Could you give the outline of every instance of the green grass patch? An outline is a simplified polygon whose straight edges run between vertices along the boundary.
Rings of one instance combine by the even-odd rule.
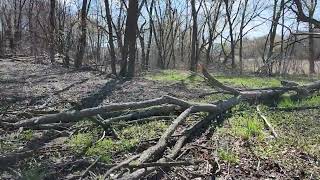
[[[99,138],[99,134],[97,129],[90,130],[90,132],[83,133],[79,133],[72,136],[68,143],[72,151],[77,153],[81,153],[85,150],[85,155],[91,157],[91,156],[96,157],[100,156],[101,160],[107,163],[112,163],[113,158],[119,154],[123,153],[127,153],[131,151],[143,140],[151,139],[159,136],[165,131],[168,126],[166,122],[160,121],[152,122],[144,124],[140,124],[132,125],[120,128],[115,128],[119,135],[120,140],[114,140],[110,138],[107,138],[97,142]]]
[[[219,149],[218,152],[219,159],[227,162],[233,164],[238,164],[240,161],[239,157],[236,153],[229,149],[225,150],[227,149]]]
[[[90,147],[86,153],[86,155],[91,156],[101,156],[101,160],[105,162],[110,163],[112,162],[112,157],[116,154],[122,152],[128,152],[133,148],[135,147],[138,142],[137,140],[133,139],[128,140],[126,139],[122,139],[118,141],[117,141],[110,139],[105,139],[101,141],[100,141],[91,147]]]
[[[311,81],[308,77],[293,76],[285,77],[266,77],[244,76],[223,76],[219,75],[215,77],[221,82],[234,87],[247,88],[257,88],[276,87],[280,87],[281,85],[280,81],[284,79],[287,80],[291,80],[301,84],[307,83]],[[204,84],[204,81],[202,77],[196,75],[192,75],[192,73],[187,71],[175,70],[164,70],[157,73],[146,75],[146,79],[157,81],[166,82],[171,82],[173,83],[182,82],[186,84],[195,86],[200,84]]]
[[[159,121],[157,122],[152,122],[140,125],[135,125],[124,128],[119,132],[120,137],[127,139],[135,139],[139,140],[139,141],[153,138],[158,137],[163,133],[168,126],[166,123],[167,122]]]
[[[29,141],[33,138],[34,134],[34,131],[32,130],[24,130],[19,136],[19,138],[20,140]]]
[[[215,76],[217,79],[223,83],[236,87],[258,88],[267,87],[275,87],[280,86],[280,82],[278,79],[274,78],[267,78],[248,76],[233,77],[231,76]],[[171,70],[164,70],[162,71],[154,74],[150,74],[146,76],[147,79],[156,81],[167,82],[177,83],[178,82],[182,82],[188,85],[194,85],[204,84],[204,79],[199,76],[195,75],[193,75],[189,72],[187,71]]]
[[[281,96],[280,100],[278,104],[278,107],[284,108],[295,107],[313,106],[319,106],[320,104],[320,95],[316,95],[312,96],[299,100],[296,101],[292,99],[289,95],[285,94],[286,95]]]
[[[86,148],[91,145],[94,141],[94,137],[93,134],[89,133],[78,133],[80,134],[73,135],[69,141],[68,143],[72,150],[78,153],[80,153]]]
[[[231,127],[231,131],[235,136],[240,137],[244,140],[248,140],[251,138],[257,138],[260,140],[264,139],[265,136],[264,131],[264,127],[263,123],[256,114],[252,115],[248,114],[242,114],[244,115],[239,115],[232,118],[231,117],[230,123]]]
[[[256,88],[273,87],[277,87],[281,85],[279,80],[275,78],[269,77],[268,78],[264,77],[260,77],[244,76],[235,77],[225,76],[219,76],[215,77],[221,82],[235,87]]]

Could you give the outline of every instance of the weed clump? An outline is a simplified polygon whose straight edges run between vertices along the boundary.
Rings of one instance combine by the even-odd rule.
[[[228,150],[223,149],[219,149],[218,151],[218,155],[220,159],[229,163],[234,164],[238,164],[240,160],[238,155],[234,152],[230,150],[226,149]]]

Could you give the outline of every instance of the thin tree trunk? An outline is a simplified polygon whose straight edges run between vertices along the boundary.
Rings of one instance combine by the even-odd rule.
[[[56,0],[50,0],[50,11],[49,18],[50,28],[49,45],[49,54],[51,63],[54,64],[55,62],[54,56],[55,54],[55,12]]]
[[[198,60],[198,54],[197,56],[198,48],[198,37],[197,39],[198,33],[197,35],[198,31],[197,16],[197,11],[195,5],[195,0],[191,0],[192,16],[193,20],[192,33],[192,40],[191,59],[191,63],[190,70],[194,72],[196,72],[197,68]]]
[[[312,35],[313,29],[313,25],[311,21],[309,23],[309,32],[310,34],[308,38],[309,38],[309,74],[314,74],[315,72],[315,64],[314,59],[315,55],[314,48],[314,36]],[[311,0],[311,6],[309,10],[309,19],[312,19],[314,14],[315,8],[313,0]]]
[[[81,20],[80,24],[81,34],[79,40],[77,49],[77,53],[75,61],[75,68],[81,68],[81,67],[83,63],[83,59],[85,51],[86,43],[87,25],[86,19],[87,15],[87,0],[83,0],[82,4],[81,15]]]
[[[147,49],[145,63],[145,70],[148,70],[149,66],[149,62],[150,56],[151,47],[153,32],[153,25],[152,18],[153,12],[154,0],[151,0],[150,10],[149,15],[149,24],[150,22],[149,29],[149,36],[148,38]]]
[[[116,75],[116,59],[114,43],[113,36],[112,19],[111,13],[110,9],[109,0],[105,0],[106,17],[107,18],[108,30],[108,41],[110,48],[111,64],[111,66],[112,74]]]
[[[246,13],[247,8],[248,0],[245,0],[243,13],[242,14],[240,28],[240,32],[239,37],[240,39],[239,44],[240,42],[239,51],[239,56],[240,70],[240,74],[244,73],[243,72],[243,60],[242,62],[243,58],[243,34],[244,24]]]

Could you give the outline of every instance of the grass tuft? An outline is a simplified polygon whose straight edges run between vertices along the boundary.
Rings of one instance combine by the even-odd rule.
[[[94,139],[92,134],[90,133],[80,133],[71,137],[71,138],[68,143],[72,150],[78,153],[81,153],[82,151],[93,143],[93,139]]]
[[[244,140],[248,140],[251,138],[257,138],[260,140],[264,139],[264,130],[263,132],[264,127],[262,122],[261,122],[256,114],[254,115],[243,114],[243,115],[238,116],[231,120],[231,130],[235,136],[241,137]]]
[[[220,149],[218,151],[218,155],[220,159],[229,163],[234,164],[238,164],[240,161],[239,156],[235,153],[230,150]]]

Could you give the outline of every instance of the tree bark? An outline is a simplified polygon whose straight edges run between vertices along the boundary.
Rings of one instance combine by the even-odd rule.
[[[87,15],[87,4],[88,4],[87,0],[83,0],[82,4],[81,13],[80,28],[81,32],[80,37],[78,43],[76,58],[74,64],[75,62],[75,68],[79,69],[80,68],[82,67],[84,55],[85,54],[87,31],[87,19],[86,21]]]
[[[198,58],[197,52],[198,54],[198,45],[196,44],[200,43],[198,41],[198,29],[197,16],[197,12],[195,4],[195,0],[191,0],[192,17],[193,21],[192,30],[192,35],[191,52],[191,63],[190,70],[194,72],[198,71],[197,70]]]
[[[128,19],[127,23],[128,23],[127,27],[129,31],[127,31],[128,33],[127,38],[128,36],[128,49],[129,55],[128,68],[127,77],[133,77],[135,74],[135,67],[136,49],[136,39],[137,33],[138,9],[138,0],[130,0],[129,2],[128,15]]]
[[[110,8],[109,1],[110,0],[105,0],[105,5],[106,15],[108,27],[108,41],[110,48],[111,66],[111,68],[112,74],[116,75],[117,74],[116,69],[116,56],[113,37],[112,19]]]
[[[50,13],[49,18],[50,28],[49,45],[49,54],[51,63],[54,64],[55,60],[54,55],[55,57],[55,12],[56,0],[50,0]]]

